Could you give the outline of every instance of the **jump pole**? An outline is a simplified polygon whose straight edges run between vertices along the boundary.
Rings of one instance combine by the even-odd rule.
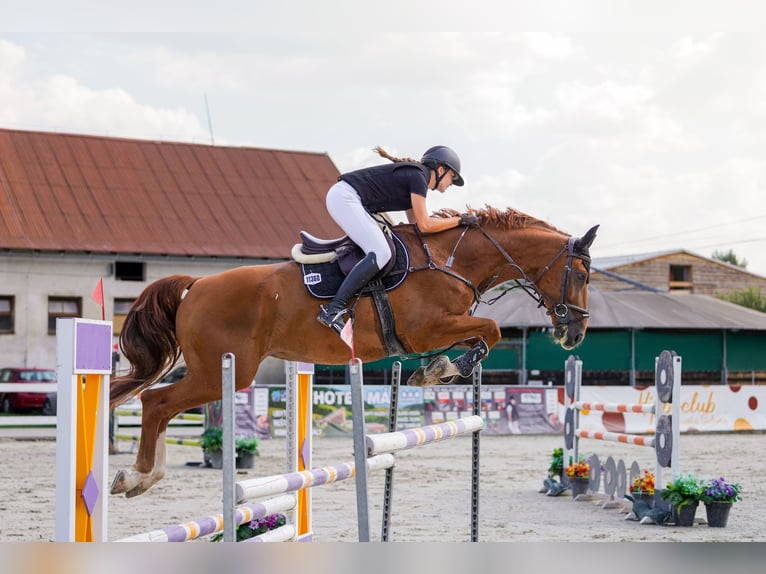
[[[107,542],[107,505],[104,498],[108,471],[108,438],[109,378],[111,373],[112,335],[112,322],[59,317],[56,322],[57,350],[57,380],[56,503],[54,540],[58,542]]]

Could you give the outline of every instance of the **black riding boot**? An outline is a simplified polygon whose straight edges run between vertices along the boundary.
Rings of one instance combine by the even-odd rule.
[[[346,323],[342,316],[347,312],[346,305],[349,299],[363,288],[380,270],[377,264],[375,253],[370,252],[352,268],[344,280],[334,298],[328,306],[321,305],[317,320],[339,334]]]

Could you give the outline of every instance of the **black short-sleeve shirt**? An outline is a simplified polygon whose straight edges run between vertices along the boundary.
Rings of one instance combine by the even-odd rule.
[[[371,213],[390,211],[404,211],[412,208],[411,193],[426,197],[428,190],[427,184],[430,176],[430,169],[418,163],[401,162],[364,168],[343,174],[338,179],[348,183],[357,191],[366,210]]]

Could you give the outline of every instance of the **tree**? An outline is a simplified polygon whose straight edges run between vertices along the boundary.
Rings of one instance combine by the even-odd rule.
[[[722,295],[721,298],[735,304],[766,313],[766,296],[763,295],[758,287],[753,287],[743,290],[733,291],[725,295]]]
[[[748,263],[746,259],[740,260],[736,254],[731,249],[726,252],[721,251],[717,250],[713,252],[712,257],[714,259],[734,265],[741,268],[746,269]]]

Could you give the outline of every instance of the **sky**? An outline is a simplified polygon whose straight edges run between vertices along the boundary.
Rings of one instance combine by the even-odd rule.
[[[341,172],[382,162],[371,149],[379,144],[394,154],[418,158],[431,145],[448,145],[460,154],[466,186],[428,195],[428,208],[512,207],[542,219],[575,236],[599,223],[599,233],[591,251],[595,258],[683,249],[705,257],[731,250],[755,274],[766,277],[766,37],[759,28],[766,11],[758,2],[503,1],[375,2],[285,0],[274,6],[236,0],[216,2],[66,2],[29,0],[22,5],[0,0],[0,128],[8,128],[327,153]]]

